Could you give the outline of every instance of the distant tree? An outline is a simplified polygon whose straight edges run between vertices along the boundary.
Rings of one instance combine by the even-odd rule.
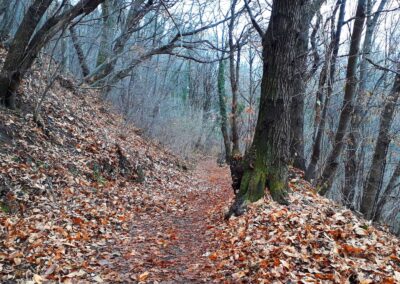
[[[359,73],[359,83],[354,111],[352,115],[347,146],[347,157],[345,169],[345,185],[343,195],[343,201],[348,207],[352,207],[353,200],[359,180],[358,181],[359,173],[362,168],[362,163],[360,158],[361,130],[362,119],[366,110],[364,102],[367,93],[368,67],[369,64],[367,60],[371,53],[373,40],[373,36],[377,26],[379,17],[387,2],[387,0],[381,0],[377,9],[372,16],[372,0],[367,0],[367,12],[366,29],[363,44]]]
[[[237,0],[232,0],[231,3],[230,14],[231,18],[228,25],[228,32],[229,54],[229,64],[230,82],[232,94],[231,119],[231,129],[232,151],[231,155],[235,157],[237,156],[240,157],[241,155],[239,141],[238,118],[238,107],[239,103],[238,98],[239,87],[240,65],[241,53],[240,38],[235,44],[234,39],[234,34],[235,23],[237,19],[235,11],[237,2]],[[235,57],[235,51],[237,51],[236,58]]]
[[[306,179],[311,180],[316,179],[316,173],[319,160],[320,161],[323,136],[326,128],[326,122],[329,105],[333,90],[333,83],[335,76],[336,66],[342,29],[344,23],[346,0],[337,0],[335,8],[331,19],[332,25],[331,41],[326,52],[326,59],[320,73],[320,77],[318,83],[318,87],[316,95],[315,114],[314,125],[315,137],[312,149],[312,153],[310,162],[305,173]],[[334,26],[336,11],[339,7],[339,13],[336,30],[334,30]],[[325,89],[327,90],[325,95]],[[321,110],[321,105],[322,107],[322,113]]]
[[[396,74],[391,92],[386,99],[384,107],[380,117],[379,134],[376,142],[372,161],[372,165],[370,168],[367,180],[364,187],[361,203],[360,211],[369,219],[373,219],[376,208],[380,195],[380,191],[382,187],[386,163],[387,152],[392,139],[390,133],[390,129],[395,115],[395,111],[400,95],[400,63],[397,63]]]
[[[359,55],[360,43],[362,35],[364,22],[365,22],[365,6],[366,0],[358,0],[357,7],[351,40],[346,75],[346,81],[343,104],[339,119],[339,124],[335,135],[333,147],[328,156],[327,162],[323,168],[321,177],[318,177],[317,184],[320,194],[326,194],[331,187],[339,164],[339,161],[345,145],[345,139],[348,132],[351,116],[354,109],[354,100],[356,93],[357,81],[356,76],[357,64]]]
[[[231,145],[229,137],[228,126],[227,110],[226,103],[227,100],[225,84],[225,64],[224,59],[220,59],[218,65],[218,72],[217,83],[218,97],[219,105],[220,119],[220,123],[221,131],[224,143],[225,155],[225,159],[228,164],[230,159],[231,153]]]

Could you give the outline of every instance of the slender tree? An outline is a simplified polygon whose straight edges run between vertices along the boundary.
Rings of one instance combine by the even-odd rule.
[[[231,18],[228,27],[229,56],[229,63],[230,79],[232,94],[231,121],[232,157],[241,156],[239,144],[238,116],[238,97],[239,85],[240,63],[240,46],[239,41],[235,46],[234,42],[234,38],[233,34],[236,20],[236,15],[235,11],[237,0],[232,0],[231,5]],[[236,48],[237,50],[236,63],[235,60],[235,52]]]
[[[329,45],[325,63],[321,71],[317,93],[316,104],[315,108],[316,110],[314,122],[314,126],[316,130],[316,135],[312,150],[311,160],[306,170],[305,177],[309,180],[315,179],[316,175],[317,167],[321,154],[321,149],[324,131],[325,131],[327,114],[331,96],[333,89],[333,82],[335,77],[336,65],[341,35],[345,14],[346,0],[338,0],[336,4],[335,12],[339,6],[340,7],[336,30],[332,32],[332,39]],[[324,102],[323,102],[325,86],[328,83],[327,91]],[[331,20],[332,22],[332,31],[334,24],[334,17],[336,13],[334,13]],[[321,106],[323,103],[322,114],[321,111]]]
[[[379,134],[375,146],[374,154],[372,160],[372,165],[370,168],[367,180],[363,192],[360,210],[369,220],[373,218],[376,207],[379,197],[380,190],[382,187],[386,162],[386,157],[391,140],[390,130],[395,114],[395,110],[400,94],[400,63],[398,63],[396,70],[397,73],[395,77],[393,87],[386,100],[380,119]]]
[[[344,147],[346,135],[348,131],[352,113],[354,108],[354,99],[356,92],[357,81],[356,74],[360,43],[363,30],[363,26],[365,21],[365,6],[366,0],[358,0],[357,7],[351,40],[347,67],[345,91],[342,108],[339,119],[339,125],[335,135],[333,147],[328,156],[327,162],[322,171],[322,175],[317,182],[317,188],[319,188],[321,194],[325,194],[330,189],[339,164],[339,160],[341,156]]]
[[[231,145],[228,132],[228,128],[227,113],[226,104],[227,96],[226,98],[225,79],[225,64],[224,59],[220,59],[218,66],[218,81],[217,83],[219,104],[220,118],[220,124],[222,136],[223,136],[225,152],[225,159],[229,164],[231,153]]]
[[[372,48],[373,37],[380,15],[388,0],[381,0],[377,9],[373,16],[371,15],[372,9],[372,0],[367,0],[367,11],[366,30],[364,39],[359,74],[359,83],[354,111],[352,115],[350,129],[349,137],[347,145],[347,157],[345,169],[345,185],[343,195],[344,204],[351,208],[358,181],[358,174],[361,169],[360,149],[361,139],[361,127],[363,114],[366,110],[362,108],[365,107],[364,101],[367,93],[367,82],[368,66],[369,64],[367,60],[370,55]]]

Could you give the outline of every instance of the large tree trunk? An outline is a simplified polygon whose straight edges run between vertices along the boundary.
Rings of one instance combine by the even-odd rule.
[[[290,96],[293,92],[293,85],[296,69],[294,65],[298,56],[296,46],[299,35],[298,28],[302,20],[304,8],[308,1],[298,0],[273,0],[270,22],[268,28],[262,39],[263,47],[263,73],[259,114],[252,146],[250,150],[246,155],[244,161],[244,172],[241,181],[241,186],[231,210],[230,214],[241,214],[244,207],[250,202],[256,201],[263,197],[267,186],[275,202],[287,204],[286,197],[287,189],[290,137]]]
[[[323,196],[326,192],[331,188],[333,181],[345,143],[345,138],[348,130],[351,117],[354,108],[353,103],[356,91],[357,81],[356,76],[357,64],[359,52],[359,48],[365,20],[365,0],[358,0],[358,3],[350,46],[349,56],[347,68],[345,91],[342,109],[340,115],[338,128],[336,132],[333,147],[328,157],[327,162],[322,172],[322,176],[318,179],[317,186]]]
[[[368,219],[372,219],[373,217],[377,202],[379,198],[379,193],[382,186],[386,161],[387,152],[391,141],[390,130],[395,113],[395,108],[400,95],[400,63],[397,66],[397,76],[396,74],[392,90],[386,100],[384,108],[381,114],[378,138],[376,143],[371,166],[364,189],[362,197],[360,210]]]
[[[290,146],[290,152],[293,166],[305,171],[306,169],[306,159],[304,155],[304,101],[306,89],[307,65],[307,60],[309,36],[310,23],[315,14],[320,8],[320,4],[315,4],[302,8],[305,9],[303,19],[300,23],[299,27],[300,31],[296,46],[296,53],[298,56],[295,63],[296,71],[293,90],[296,91],[291,96],[291,136],[292,138]]]
[[[349,137],[347,145],[347,159],[345,167],[345,186],[343,194],[343,198],[344,204],[351,209],[358,182],[358,173],[360,170],[360,150],[359,152],[361,141],[361,127],[363,114],[365,111],[365,99],[368,68],[368,63],[366,59],[371,53],[373,36],[380,14],[387,2],[387,0],[381,0],[377,10],[373,16],[371,16],[372,6],[371,0],[367,0],[367,13],[368,15],[366,23],[366,29],[363,46],[363,50],[360,64],[359,79],[359,84],[355,106],[351,121]]]
[[[318,90],[317,89],[316,108],[315,106],[316,112],[314,122],[314,126],[316,130],[316,134],[312,152],[310,164],[308,165],[305,176],[309,180],[315,179],[316,175],[317,167],[321,154],[321,147],[325,129],[328,109],[333,88],[333,83],[335,75],[337,58],[338,55],[340,39],[345,15],[346,0],[338,0],[336,6],[336,7],[340,7],[336,31],[332,33],[332,40],[329,46],[328,53],[332,55],[327,55],[325,63],[321,71]],[[325,84],[328,80],[327,93],[323,102]],[[333,30],[334,23],[333,16],[332,28]],[[321,104],[323,104],[322,113],[321,112]],[[329,72],[329,78],[327,77]]]
[[[218,83],[217,83],[219,103],[220,117],[220,125],[223,138],[224,141],[225,155],[226,162],[229,163],[231,155],[231,146],[228,132],[227,113],[226,107],[226,103],[227,97],[226,99],[225,80],[225,63],[223,59],[222,58],[219,62],[218,73]]]

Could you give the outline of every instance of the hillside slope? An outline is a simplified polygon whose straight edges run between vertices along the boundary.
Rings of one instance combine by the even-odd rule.
[[[400,241],[383,230],[378,230],[351,212],[314,193],[312,187],[301,178],[301,173],[292,171],[290,206],[281,206],[267,199],[251,206],[245,215],[224,222],[222,213],[232,198],[228,168],[220,168],[210,161],[201,161],[195,171],[187,171],[180,160],[165,150],[140,136],[140,131],[112,112],[111,107],[100,100],[97,92],[74,89],[72,81],[60,76],[45,98],[39,119],[34,119],[32,111],[49,78],[44,75],[42,66],[36,66],[21,88],[21,107],[19,111],[0,110],[0,283],[28,282],[33,283],[61,282],[66,283],[146,283],[273,283],[392,283],[400,283]]]

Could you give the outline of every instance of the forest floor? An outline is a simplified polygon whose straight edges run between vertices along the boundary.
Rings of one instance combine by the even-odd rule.
[[[218,167],[212,159],[200,159],[195,166],[183,161],[158,144],[142,136],[142,131],[129,124],[92,90],[76,89],[71,78],[59,77],[44,98],[39,115],[34,116],[33,111],[46,88],[45,83],[51,81],[51,74],[43,74],[44,66],[36,66],[25,80],[19,92],[19,108],[16,112],[0,108],[0,283],[363,283],[400,283],[400,241],[385,228],[378,228],[349,210],[315,193],[314,188],[302,178],[303,172],[291,168],[289,206],[282,206],[270,200],[267,193],[264,199],[250,206],[245,215],[224,220],[224,214],[232,200],[228,167]],[[4,57],[4,50],[0,50],[0,64]]]
[[[152,281],[157,281],[161,283],[197,283],[211,281],[215,275],[215,268],[212,260],[209,256],[218,249],[220,245],[210,229],[214,228],[222,219],[224,210],[229,204],[233,197],[233,192],[230,186],[229,167],[218,167],[215,160],[207,159],[199,162],[193,174],[196,179],[196,189],[188,192],[184,190],[177,190],[171,200],[164,201],[168,204],[175,204],[177,200],[182,206],[178,209],[171,207],[171,210],[161,211],[151,216],[133,224],[132,234],[136,235],[135,241],[128,246],[120,248],[123,256],[130,253],[128,260],[115,259],[115,263],[119,263],[118,270],[127,275],[139,269],[143,271],[136,277]]]

